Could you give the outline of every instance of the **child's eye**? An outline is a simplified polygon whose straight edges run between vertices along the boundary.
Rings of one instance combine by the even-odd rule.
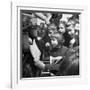
[[[63,29],[63,27],[60,27],[60,29]]]

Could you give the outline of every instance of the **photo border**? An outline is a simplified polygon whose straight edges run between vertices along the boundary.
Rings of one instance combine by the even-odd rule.
[[[11,86],[12,88],[25,86],[26,87],[34,87],[34,85],[38,86],[37,83],[40,82],[40,83],[44,82],[44,83],[49,81],[50,82],[52,83],[52,85],[50,84],[51,86],[55,85],[55,83],[54,84],[51,82],[51,78],[54,82],[57,80],[60,79],[63,84],[61,82],[61,85],[65,85],[69,84],[69,83],[64,82],[66,81],[69,82],[71,81],[76,84],[77,80],[79,80],[79,83],[82,83],[82,78],[83,79],[86,79],[85,74],[86,76],[86,71],[83,71],[85,72],[85,73],[84,77],[83,74],[82,76],[83,70],[80,70],[80,73],[82,73],[78,76],[63,76],[47,77],[32,78],[28,79],[20,79],[20,59],[21,61],[20,56],[21,58],[20,54],[21,56],[20,52],[21,54],[20,49],[20,40],[21,42],[20,38],[21,34],[20,29],[20,10],[22,7],[26,7],[30,10],[31,8],[31,10],[35,9],[33,10],[38,10],[39,8],[39,12],[41,10],[49,10],[51,11],[52,9],[52,13],[55,9],[56,12],[62,9],[64,10],[61,10],[66,12],[67,11],[71,12],[70,11],[76,12],[76,11],[81,13],[82,14],[81,17],[81,25],[80,24],[81,28],[79,29],[83,30],[83,32],[81,31],[79,32],[81,32],[80,35],[80,45],[82,42],[83,33],[85,34],[87,34],[84,31],[85,27],[87,25],[83,25],[85,24],[82,20],[86,20],[85,19],[86,8],[85,7],[76,9],[74,8],[75,9],[65,8],[56,8],[42,7],[28,6],[28,5],[24,3],[20,4],[22,3],[17,3],[13,2],[15,3],[11,3],[11,15],[12,13],[11,18],[12,18],[11,21],[11,29],[12,33],[11,31],[12,41],[11,39],[12,48],[11,53],[12,51],[11,69],[12,67],[11,72],[12,75],[11,80]],[[82,67],[83,66],[81,61],[83,58],[81,56],[82,55],[82,51],[86,51],[81,49],[82,45],[80,48],[80,67],[81,69]],[[38,87],[43,86],[49,86],[48,84],[46,85],[41,85]],[[84,65],[85,69],[86,70],[86,65],[85,67]],[[84,14],[84,18],[83,16]],[[73,79],[74,77],[74,81]],[[83,81],[84,82],[86,80]],[[72,84],[71,82],[70,85],[71,84]]]

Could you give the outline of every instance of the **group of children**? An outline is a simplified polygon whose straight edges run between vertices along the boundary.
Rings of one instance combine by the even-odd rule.
[[[48,71],[51,73],[50,76],[53,74],[54,75],[59,75],[57,76],[64,75],[78,75],[79,73],[79,34],[80,28],[79,15],[77,14],[72,14],[72,17],[68,18],[67,22],[61,20],[63,14],[57,13],[52,14],[52,13],[45,14],[41,13],[34,13],[34,17],[31,18],[29,24],[27,25],[23,24],[28,22],[24,21],[23,20],[25,18],[22,18],[22,73],[22,77],[39,77],[43,76],[42,73],[44,71]],[[41,22],[38,26],[36,18],[42,19],[42,20],[46,22],[44,23]],[[75,66],[73,70],[71,70],[72,66]],[[73,65],[71,62],[73,59]],[[65,69],[68,67],[69,70]],[[45,18],[46,17],[48,18]]]

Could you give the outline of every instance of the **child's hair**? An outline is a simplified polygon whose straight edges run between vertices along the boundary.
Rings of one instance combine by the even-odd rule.
[[[79,15],[78,14],[74,14],[73,16],[68,19],[68,23],[70,21],[74,21],[76,23],[74,24],[79,23]]]
[[[65,25],[64,26],[66,30],[67,24],[65,21],[60,21],[58,27],[59,30],[59,25],[61,24]]]
[[[48,25],[48,29],[52,26],[54,26],[57,30],[57,26],[53,23],[52,23]]]
[[[60,21],[59,24],[61,24],[61,23],[65,25],[66,27],[66,22],[64,21]]]

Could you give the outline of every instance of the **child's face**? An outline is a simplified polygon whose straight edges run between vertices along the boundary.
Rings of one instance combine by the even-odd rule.
[[[37,18],[32,18],[31,21],[32,25],[36,25],[37,23]]]
[[[79,23],[76,23],[75,28],[75,35],[79,35],[80,25]]]
[[[53,48],[58,47],[58,46],[61,47],[61,44],[63,40],[63,38],[62,34],[57,33],[53,34],[53,36],[51,38],[51,43]]]
[[[52,47],[55,48],[58,44],[58,42],[56,38],[52,38],[51,43]]]
[[[62,24],[59,24],[59,32],[64,33],[65,32],[65,28],[64,24],[60,23]]]
[[[50,38],[55,32],[56,34],[57,30],[56,26],[52,25],[48,27],[48,34]]]
[[[70,20],[68,23],[69,27],[67,27],[68,31],[68,32],[71,36],[75,34],[75,21],[74,20]]]
[[[75,25],[74,24],[70,24],[68,28],[67,26],[68,34],[72,37],[73,37],[75,33]]]

